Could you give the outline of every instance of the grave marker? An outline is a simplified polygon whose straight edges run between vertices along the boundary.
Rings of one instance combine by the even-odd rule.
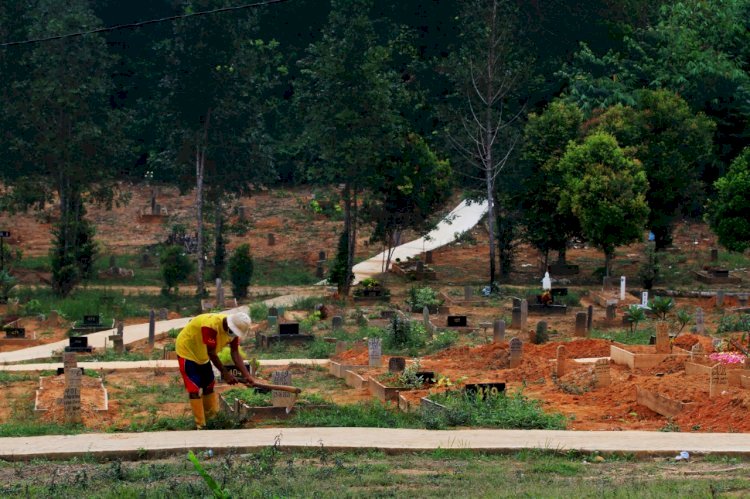
[[[483,398],[499,396],[501,393],[505,392],[506,384],[502,382],[497,382],[493,383],[472,383],[464,385],[464,392],[468,394],[476,394]]]
[[[334,316],[332,319],[332,326],[333,330],[338,330],[343,328],[343,317],[341,316]]]
[[[567,354],[565,345],[559,345],[557,349],[556,366],[556,375],[558,379],[562,377],[565,373],[565,365],[567,358]]]
[[[321,279],[325,277],[324,267],[323,266],[323,262],[318,261],[316,265],[316,278]]]
[[[669,327],[667,323],[663,322],[658,322],[656,325],[656,353],[670,353],[671,349],[669,333]]]
[[[83,325],[88,326],[92,326],[99,325],[100,323],[100,318],[98,314],[94,315],[84,315],[83,320]]]
[[[723,364],[718,364],[712,368],[710,377],[709,390],[709,398],[713,398],[720,395],[722,391],[726,390],[728,387],[728,380],[726,368]]]
[[[587,316],[587,312],[577,312],[575,318],[575,328],[574,335],[577,337],[586,337]]]
[[[368,358],[370,367],[379,367],[382,362],[381,338],[369,338],[368,341]]]
[[[724,292],[723,290],[719,290],[716,294],[716,302],[717,306],[723,306],[724,298]]]
[[[149,313],[149,318],[148,341],[148,345],[153,348],[155,340],[155,313],[152,308]]]
[[[406,359],[403,357],[390,357],[388,365],[388,369],[390,373],[400,373],[404,371],[406,366]]]
[[[416,273],[421,276],[424,272],[424,263],[421,261],[417,261],[416,264]]]
[[[696,343],[692,346],[691,351],[691,361],[698,361],[702,360],[705,356],[705,351],[702,346],[701,343]]]
[[[716,248],[711,248],[710,253],[710,261],[713,262],[717,262],[718,260],[718,249]]]
[[[528,302],[526,299],[522,299],[520,305],[520,324],[519,326],[522,331],[526,330],[528,318]]]
[[[648,308],[649,295],[648,291],[644,291],[642,292],[641,303],[641,307],[646,308]]]
[[[609,321],[614,321],[616,317],[616,311],[617,305],[615,304],[608,304],[606,308],[606,320]]]
[[[473,288],[470,286],[464,286],[464,300],[467,301],[471,301],[473,297]]]
[[[63,352],[63,365],[64,373],[70,369],[77,368],[77,357],[76,353],[72,352]]]
[[[91,352],[92,348],[88,346],[88,338],[85,336],[69,336],[69,346],[65,347],[65,352]]]
[[[705,335],[705,322],[703,309],[700,307],[696,307],[695,313],[696,329],[697,334],[701,335]]]
[[[56,326],[58,323],[59,319],[59,315],[58,311],[54,310],[50,310],[50,311],[47,317],[47,323],[51,325]]]
[[[323,262],[326,261],[326,252],[324,251],[319,251],[319,258],[318,256],[319,261]]]
[[[166,308],[160,308],[158,312],[158,320],[160,321],[164,321],[168,320],[168,309]]]
[[[621,276],[620,281],[620,300],[625,300],[626,284],[626,278],[625,276]]]
[[[275,236],[273,233],[269,233],[267,237],[267,242],[268,246],[274,246],[275,244]]]
[[[467,317],[462,315],[458,315],[454,316],[447,316],[447,327],[467,327]]]
[[[272,306],[268,310],[268,316],[278,317],[279,313],[277,308]]]
[[[78,368],[65,369],[65,385],[63,397],[64,417],[66,423],[81,423],[81,386],[82,370]]]
[[[26,337],[26,332],[25,328],[19,327],[4,327],[5,334],[5,338],[10,339],[21,339]]]
[[[335,345],[335,354],[339,354],[347,350],[347,343],[344,341],[337,341]]]
[[[594,368],[594,382],[595,388],[599,388],[611,385],[610,361],[606,359],[600,359],[595,362]]]
[[[272,407],[292,407],[296,399],[296,396],[289,392],[276,390],[272,390]],[[291,372],[287,370],[283,371],[274,371],[272,374],[272,383],[279,385],[292,385],[292,379]]]
[[[280,335],[299,335],[299,323],[280,323],[278,327]]]
[[[510,340],[510,368],[515,368],[520,364],[523,352],[523,344],[521,340],[515,337]]]
[[[493,322],[493,341],[496,343],[504,341],[505,335],[505,321],[501,319],[495,319]]]
[[[515,329],[519,329],[521,324],[521,313],[520,304],[519,307],[513,307],[512,312],[511,328]]]
[[[426,251],[425,256],[425,263],[430,264],[434,263],[433,262],[433,252],[431,251]]]
[[[592,328],[593,322],[593,305],[589,305],[587,309],[587,323],[586,327],[588,332],[590,332]]]

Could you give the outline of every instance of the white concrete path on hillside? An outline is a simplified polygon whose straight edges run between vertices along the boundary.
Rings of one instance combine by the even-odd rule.
[[[402,260],[419,255],[424,252],[433,250],[453,242],[457,236],[473,228],[482,218],[486,214],[488,207],[486,201],[470,203],[464,200],[448,215],[426,236],[406,243],[396,247],[390,261],[398,258]],[[384,251],[373,257],[354,266],[354,285],[362,280],[382,273],[384,263],[387,258],[387,252]]]
[[[273,446],[278,435],[282,448],[324,448],[330,450],[375,449],[388,452],[419,451],[438,449],[454,449],[493,452],[512,451],[524,449],[542,449],[558,451],[578,450],[583,452],[622,453],[649,455],[676,456],[681,450],[695,454],[750,455],[750,435],[737,433],[691,433],[628,431],[491,430],[428,430],[365,428],[263,428],[239,430],[181,431],[135,433],[89,433],[65,436],[60,435],[0,438],[0,460],[28,460],[36,458],[62,459],[76,456],[115,457],[142,457],[144,453],[150,457],[172,454],[186,454],[188,450],[212,450],[216,454],[229,452],[240,453],[254,451]]]
[[[50,358],[57,352],[61,352],[70,342],[66,339],[61,341],[9,352],[0,352],[0,364],[9,364],[33,360]],[[149,324],[143,324],[124,326],[124,343],[128,344],[148,339]],[[280,296],[263,301],[267,306],[289,306],[299,299],[315,295],[307,288],[299,294],[292,294]],[[155,322],[155,334],[157,338],[161,335],[165,334],[172,329],[182,329],[192,317],[185,317],[176,319]],[[105,345],[111,345],[108,337],[116,332],[115,328],[95,333],[88,334],[88,345],[94,348],[104,349]],[[241,306],[233,309],[226,310],[225,313],[248,312],[248,306]],[[318,295],[327,290],[316,288]]]

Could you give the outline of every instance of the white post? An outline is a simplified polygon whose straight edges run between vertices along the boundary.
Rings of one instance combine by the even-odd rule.
[[[620,283],[620,299],[621,301],[625,300],[626,281],[626,277],[625,276],[621,276]]]

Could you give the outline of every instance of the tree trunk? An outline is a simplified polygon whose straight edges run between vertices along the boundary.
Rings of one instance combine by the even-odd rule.
[[[211,112],[210,107],[207,111],[205,120],[202,140],[198,137],[196,148],[196,200],[197,222],[197,283],[196,294],[199,296],[205,296],[204,272],[205,266],[203,236],[203,186],[205,166],[206,152],[208,142],[207,137]]]
[[[566,263],[566,247],[564,247],[560,249],[559,248],[557,254],[558,258],[557,259],[557,263],[563,265]]]
[[[612,257],[612,252],[608,251],[605,251],[605,276],[608,277],[610,276],[610,268]]]
[[[487,84],[485,98],[485,126],[483,139],[484,143],[484,160],[485,184],[488,207],[489,257],[490,262],[489,277],[489,284],[491,288],[496,280],[496,271],[495,264],[496,260],[495,245],[495,207],[494,178],[495,172],[493,152],[494,135],[493,118],[494,91],[493,78],[494,74],[495,50],[494,45],[496,37],[496,4],[494,4],[491,25],[492,34],[489,40],[487,56]]]
[[[339,286],[338,290],[339,294],[342,298],[348,296],[351,282],[349,278],[351,274],[352,258],[351,259],[353,245],[352,238],[352,208],[351,189],[349,184],[347,183],[344,188],[342,195],[344,202],[344,230],[347,235],[347,262],[346,277],[342,283]]]

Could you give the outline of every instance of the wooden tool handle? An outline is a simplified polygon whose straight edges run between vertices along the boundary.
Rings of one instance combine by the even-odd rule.
[[[301,389],[293,386],[283,385],[276,385],[257,382],[252,383],[250,382],[246,382],[244,383],[250,387],[256,387],[270,390],[283,391],[297,394],[301,393]]]

